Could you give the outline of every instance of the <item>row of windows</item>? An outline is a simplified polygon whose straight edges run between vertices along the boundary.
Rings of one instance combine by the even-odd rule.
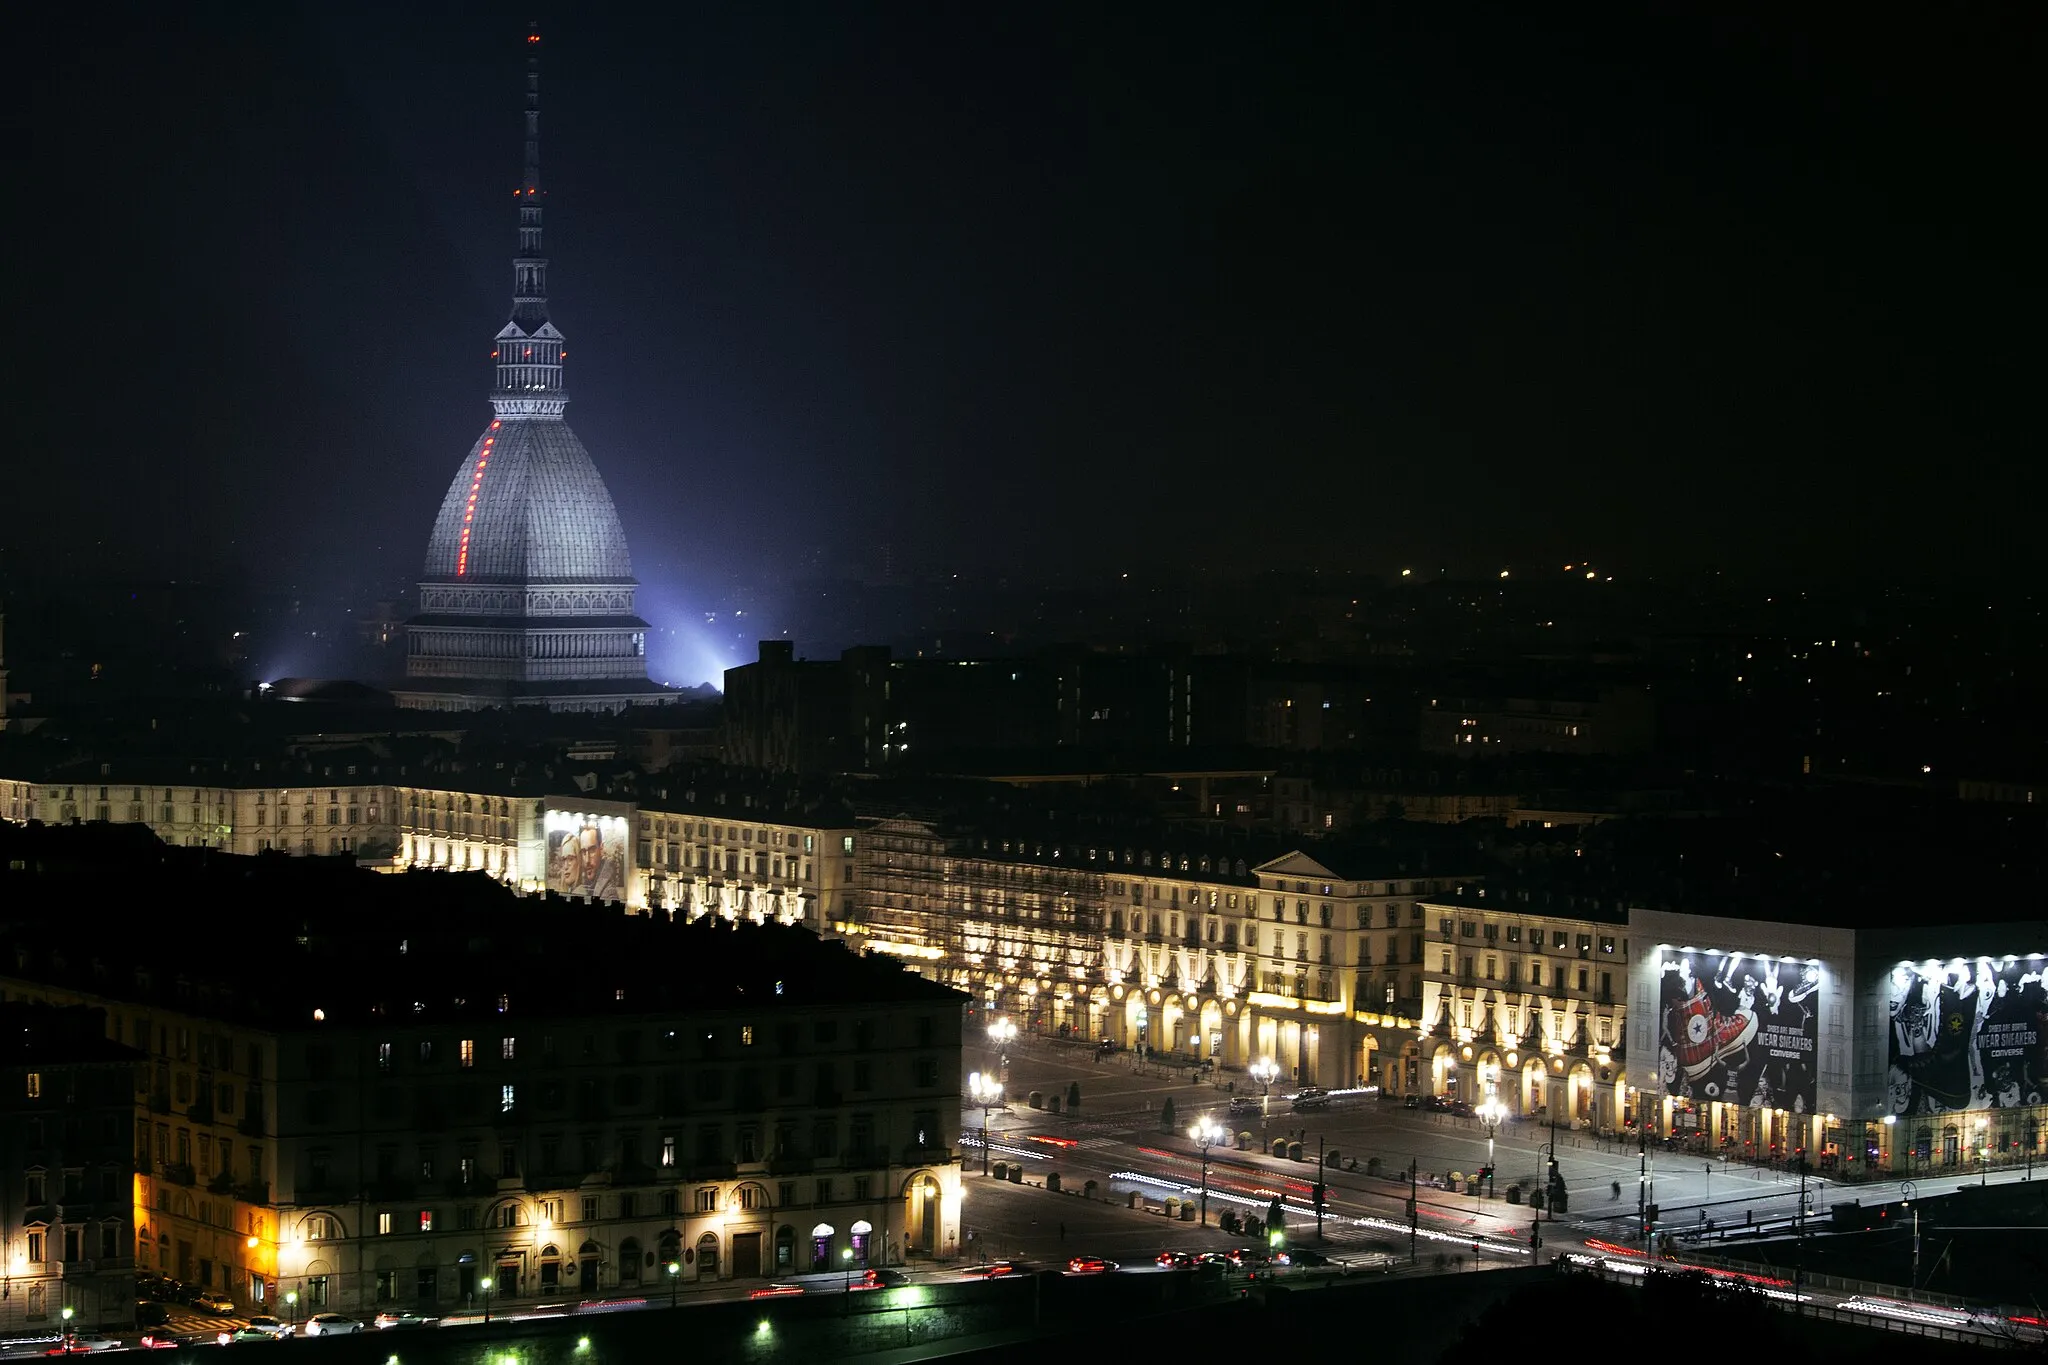
[[[781,1052],[798,1052],[803,1045],[806,1031],[796,1022],[777,1023],[772,1030],[752,1024],[699,1026],[686,1029],[671,1027],[654,1031],[661,1051],[675,1054],[691,1043],[701,1056],[718,1057],[729,1038],[745,1049],[771,1040]],[[807,1039],[812,1048],[837,1046],[843,1041],[859,1052],[883,1045],[876,1019],[849,1020],[844,1030],[840,1019],[822,1018],[811,1021]],[[375,1043],[374,1060],[379,1071],[393,1071],[402,1055],[428,1066],[450,1055],[444,1040],[418,1039],[404,1046],[389,1040]],[[629,1063],[641,1059],[646,1030],[623,1029],[612,1035],[612,1052],[616,1060]],[[307,1072],[316,1080],[333,1074],[335,1058],[331,1046],[316,1044],[305,1049]],[[520,1056],[520,1036],[507,1034],[483,1042],[482,1046],[504,1063],[515,1063]],[[459,1068],[474,1068],[479,1054],[478,1039],[453,1039],[452,1054]],[[913,1020],[913,1040],[916,1047],[932,1047],[937,1037],[936,1020],[929,1015]],[[594,1031],[581,1034],[578,1061],[599,1060],[599,1037]],[[540,1037],[540,1058],[545,1065],[562,1060],[555,1034]],[[936,1067],[936,1059],[920,1058],[918,1068]],[[501,1012],[510,1003],[501,996]]]
[[[1524,943],[1524,927],[1518,923],[1504,925],[1490,921],[1457,920],[1456,936],[1465,939],[1482,938],[1488,942],[1498,942],[1504,936],[1508,944]],[[1594,935],[1553,928],[1550,932],[1550,943],[1553,951],[1566,951],[1574,947],[1581,955],[1593,952]],[[1615,955],[1618,949],[1625,953],[1627,945],[1613,936],[1598,937],[1599,952],[1604,955]],[[1545,943],[1544,926],[1530,925],[1526,929],[1528,946],[1535,951],[1541,951]],[[1439,920],[1440,933],[1445,939],[1453,936],[1453,917],[1446,916]]]

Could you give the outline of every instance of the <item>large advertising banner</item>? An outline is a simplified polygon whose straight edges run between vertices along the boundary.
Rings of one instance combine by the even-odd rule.
[[[1889,984],[1890,1033],[1887,1108],[1897,1114],[1927,1114],[2040,1105],[2048,1094],[2048,983],[2044,983],[2044,960],[2038,956],[1897,963],[1891,970]]]
[[[1702,1102],[1722,1102],[1805,1114],[1815,1111],[1817,1092],[1817,1053],[1822,972],[1818,963],[1739,953],[1691,952],[1666,948],[1660,956],[1659,1074],[1666,1093]]]
[[[627,820],[621,816],[585,814],[550,809],[545,816],[547,890],[561,895],[587,897],[594,901],[624,901],[627,895],[626,874]]]

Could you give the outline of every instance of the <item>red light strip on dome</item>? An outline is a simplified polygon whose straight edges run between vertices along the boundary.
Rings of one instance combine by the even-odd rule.
[[[458,553],[457,576],[466,575],[467,559],[476,504],[482,479],[488,463],[494,441],[494,436],[486,436],[476,464],[466,503]],[[501,422],[493,421],[490,428],[493,432],[499,428]]]

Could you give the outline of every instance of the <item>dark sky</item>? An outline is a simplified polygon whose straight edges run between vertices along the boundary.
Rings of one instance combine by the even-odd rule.
[[[543,127],[554,316],[570,338],[571,416],[621,506],[640,575],[670,605],[822,564],[868,566],[878,542],[922,568],[1451,564],[1466,569],[1589,558],[1637,573],[1705,563],[1900,574],[2039,563],[2041,357],[2039,39],[2027,6],[1691,6],[812,4],[569,6],[544,21]],[[436,4],[309,9],[238,4],[65,7],[11,25],[20,78],[11,215],[11,431],[0,539],[12,561],[180,571],[228,564],[265,580],[376,589],[412,578],[439,498],[487,416],[489,339],[508,309],[525,12]]]

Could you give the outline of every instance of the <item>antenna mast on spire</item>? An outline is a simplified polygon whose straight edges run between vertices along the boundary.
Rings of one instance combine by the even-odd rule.
[[[526,35],[527,64],[524,103],[524,176],[518,190],[519,246],[514,262],[515,284],[511,318],[498,335],[493,356],[498,374],[492,402],[501,417],[560,415],[566,402],[563,380],[564,338],[548,319],[546,260],[543,243],[539,137],[540,36],[535,22]]]

